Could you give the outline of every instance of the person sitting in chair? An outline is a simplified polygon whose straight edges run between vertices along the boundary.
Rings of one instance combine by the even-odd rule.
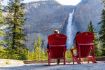
[[[60,34],[60,31],[58,30],[54,30],[53,34]],[[57,64],[61,63],[60,62],[60,59],[57,59]],[[47,49],[49,49],[49,45],[47,43]]]
[[[54,33],[48,36],[48,39],[55,36],[56,39],[58,36],[58,39],[56,40],[61,41],[59,42],[55,43],[58,44],[59,44],[62,40],[66,42],[65,39],[66,41],[66,35],[62,34],[60,34],[59,30],[54,30]],[[60,62],[60,58],[57,58],[57,64],[61,63]],[[48,43],[47,45],[47,49],[51,48],[50,47]],[[62,46],[64,46],[63,44]],[[61,40],[60,39],[61,37]],[[50,40],[51,42],[51,39]],[[52,40],[53,40],[53,39],[52,38]],[[49,41],[48,40],[48,42],[49,42]],[[65,44],[66,44],[66,43],[65,42]],[[66,46],[65,45],[65,47],[66,47]],[[59,52],[59,49],[58,50]]]
[[[77,56],[77,51],[76,44],[77,46],[76,37],[80,32],[77,32],[74,39],[74,47],[70,49],[74,54],[73,55]],[[80,64],[79,61],[78,63]]]
[[[52,34],[59,34],[60,33],[59,30],[54,30],[54,33]],[[47,43],[47,48],[48,50],[49,46]]]
[[[77,32],[74,39],[74,47],[70,49],[73,50],[74,55],[77,55],[76,44],[77,44],[76,40],[76,36],[81,32]]]

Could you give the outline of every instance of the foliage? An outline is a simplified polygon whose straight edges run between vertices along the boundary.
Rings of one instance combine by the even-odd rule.
[[[24,10],[22,5],[21,0],[9,0],[8,9],[9,11],[7,17],[7,24],[11,25],[10,26],[9,28],[10,32],[8,34],[9,41],[11,42],[10,45],[12,48],[19,47],[25,47],[24,42],[25,44],[25,36],[23,27],[24,23]]]
[[[94,38],[95,50],[95,54],[96,56],[100,56],[102,53],[101,52],[101,48],[99,44],[101,44],[99,42],[99,38],[97,33],[95,32],[94,27],[92,24],[92,21],[90,21],[90,24],[88,26],[88,30],[89,32],[93,32],[94,34],[95,40]]]
[[[4,31],[3,29],[2,31],[2,26],[3,26],[5,22],[4,23],[4,18],[2,10],[1,6],[2,8],[1,1],[1,0],[0,1],[0,57],[2,58],[3,57],[5,52],[6,52],[3,47],[5,47],[3,46],[7,43],[6,42],[4,39],[5,34],[6,35]]]
[[[5,48],[0,46],[0,58],[2,58],[2,59],[18,59],[18,60],[24,60],[27,59],[26,55],[27,55],[27,50],[23,50],[22,52],[20,48],[19,49],[12,49],[9,46],[8,48]],[[21,52],[19,53],[19,52]],[[20,50],[19,49],[20,49]]]
[[[43,60],[47,60],[47,53],[43,50],[45,49],[42,49],[41,45],[42,47],[42,41],[40,37],[39,36],[36,42],[35,40],[34,46],[34,50],[32,52],[28,52],[28,59],[31,60],[35,60],[39,61]]]
[[[67,60],[70,60],[71,56],[71,54],[69,50],[68,51],[67,49],[66,54],[65,56]]]
[[[4,31],[2,30],[0,30],[0,37],[4,37],[6,35]]]
[[[101,26],[99,33],[100,34],[99,39],[101,43],[102,49],[102,55],[104,55],[105,57],[105,0],[103,0],[104,7],[102,11],[101,24],[100,22]]]
[[[3,24],[4,22],[4,17],[3,16],[1,6],[2,8],[1,1],[1,0],[0,1],[0,24]]]
[[[2,54],[5,54],[5,57],[2,58],[17,59],[21,59],[19,60],[23,59],[27,59],[28,50],[25,46],[25,36],[23,27],[24,23],[24,9],[22,4],[22,0],[9,0],[8,7],[8,13],[6,17],[6,22],[5,22],[8,26],[9,24],[8,30],[7,28],[8,32],[6,32],[6,37],[5,37],[7,44],[8,42],[8,47],[4,49],[5,53]],[[2,33],[1,31],[0,33]]]
[[[90,21],[90,24],[88,26],[88,31],[90,32],[94,32],[94,28],[92,24],[92,21]]]
[[[5,52],[6,52],[2,46],[0,46],[0,58],[4,58],[5,54]]]
[[[98,33],[94,33],[95,37],[94,43],[95,45],[95,52],[96,56],[101,56],[102,55],[102,51],[99,39],[99,37]]]

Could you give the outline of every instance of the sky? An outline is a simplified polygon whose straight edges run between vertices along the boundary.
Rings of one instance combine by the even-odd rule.
[[[82,0],[56,0],[57,2],[63,5],[76,5]],[[40,1],[38,0],[24,0],[25,4],[26,3],[34,1]],[[2,4],[5,5],[7,4],[8,0],[4,0]]]

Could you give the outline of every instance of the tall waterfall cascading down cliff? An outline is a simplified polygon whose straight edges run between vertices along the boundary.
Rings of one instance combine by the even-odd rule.
[[[75,37],[76,32],[75,25],[72,23],[74,11],[73,9],[72,13],[69,13],[68,22],[66,31],[67,39],[67,48],[69,49],[73,46],[73,42]]]

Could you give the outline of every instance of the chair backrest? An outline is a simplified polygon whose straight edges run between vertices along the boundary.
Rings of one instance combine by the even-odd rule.
[[[48,36],[48,41],[49,49],[48,49],[50,53],[50,57],[53,58],[61,58],[65,55],[64,54],[66,47],[66,41],[67,37],[63,34],[53,34]]]
[[[66,43],[66,39],[67,37],[63,34],[51,34],[53,35],[49,35],[48,38],[48,44],[51,45],[65,45]]]
[[[91,32],[81,32],[83,33],[79,33],[76,37],[76,44],[78,55],[80,55],[80,57],[86,57],[91,54],[89,53],[93,50],[94,44],[94,34]]]
[[[93,43],[94,38],[94,34],[91,32],[81,32],[83,33],[79,33],[76,37],[76,42],[85,44],[86,42],[86,44],[89,43]]]

